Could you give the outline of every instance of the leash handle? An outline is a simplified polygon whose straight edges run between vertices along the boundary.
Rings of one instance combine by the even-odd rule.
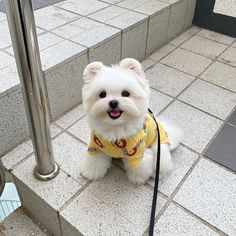
[[[159,182],[160,164],[160,154],[161,150],[160,137],[160,133],[159,129],[158,124],[154,116],[152,111],[149,108],[148,110],[149,112],[152,116],[156,124],[157,132],[157,141],[158,139],[157,148],[157,153],[156,170],[155,180],[154,189],[152,203],[151,213],[149,229],[149,236],[153,236],[155,223],[155,218],[156,208],[157,200],[158,188]]]

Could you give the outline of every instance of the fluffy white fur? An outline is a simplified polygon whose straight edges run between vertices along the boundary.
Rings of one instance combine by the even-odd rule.
[[[83,74],[84,82],[82,93],[84,108],[86,112],[89,125],[92,130],[98,135],[109,141],[114,141],[120,139],[129,137],[133,135],[142,128],[149,104],[150,96],[150,89],[141,65],[136,59],[128,58],[121,61],[120,64],[110,67],[105,66],[100,62],[93,62],[86,67]],[[129,167],[125,158],[123,160],[127,175],[130,181],[137,184],[144,184],[149,178],[155,174],[155,169],[157,146],[145,149],[140,167],[134,169]],[[96,180],[104,177],[111,164],[111,157],[108,157],[104,154],[100,154],[95,157],[91,157],[88,153],[81,166],[81,174],[85,177],[91,180]],[[161,167],[160,171],[162,178],[169,173],[173,167],[170,151],[177,147],[181,140],[182,136],[182,132],[174,126],[162,121],[165,129],[171,141],[171,145],[165,144],[161,144]],[[110,100],[117,100],[119,103],[118,108],[123,112],[118,119],[111,119],[108,113]],[[128,98],[121,95],[123,91],[127,91],[131,94]],[[106,95],[103,99],[98,95],[105,91]]]

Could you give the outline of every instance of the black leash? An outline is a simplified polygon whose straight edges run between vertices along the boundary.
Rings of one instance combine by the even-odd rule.
[[[156,205],[157,201],[158,187],[159,182],[160,164],[160,154],[161,150],[160,137],[160,133],[159,129],[158,124],[154,116],[152,111],[149,108],[148,110],[149,112],[152,116],[156,124],[157,130],[157,141],[158,139],[157,148],[157,153],[156,170],[155,180],[154,189],[152,203],[151,215],[150,219],[149,232],[149,236],[153,236],[155,223],[155,219]]]

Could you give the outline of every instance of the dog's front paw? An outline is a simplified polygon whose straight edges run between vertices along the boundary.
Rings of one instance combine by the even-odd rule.
[[[143,184],[152,176],[153,172],[153,153],[150,148],[149,150],[147,147],[144,152],[143,157],[141,161],[140,166],[137,168],[133,168],[129,167],[127,160],[124,159],[124,163],[127,173],[128,178],[130,182],[140,185]]]
[[[88,155],[81,164],[80,171],[81,175],[86,178],[92,181],[93,180],[97,180],[103,178],[106,174],[111,165],[111,158],[98,154],[100,155],[94,156],[92,157]]]

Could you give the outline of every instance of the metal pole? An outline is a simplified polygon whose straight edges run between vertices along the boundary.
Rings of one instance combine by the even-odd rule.
[[[1,196],[5,186],[5,175],[4,168],[3,168],[1,160],[0,161],[0,196]]]
[[[32,140],[34,148],[35,156],[37,165],[34,170],[34,174],[37,179],[44,181],[52,179],[58,174],[59,168],[54,159],[49,127],[49,119],[46,101],[46,88],[41,65],[34,17],[31,0],[5,0],[6,9],[9,26],[12,39],[16,62],[20,79],[27,116]]]

